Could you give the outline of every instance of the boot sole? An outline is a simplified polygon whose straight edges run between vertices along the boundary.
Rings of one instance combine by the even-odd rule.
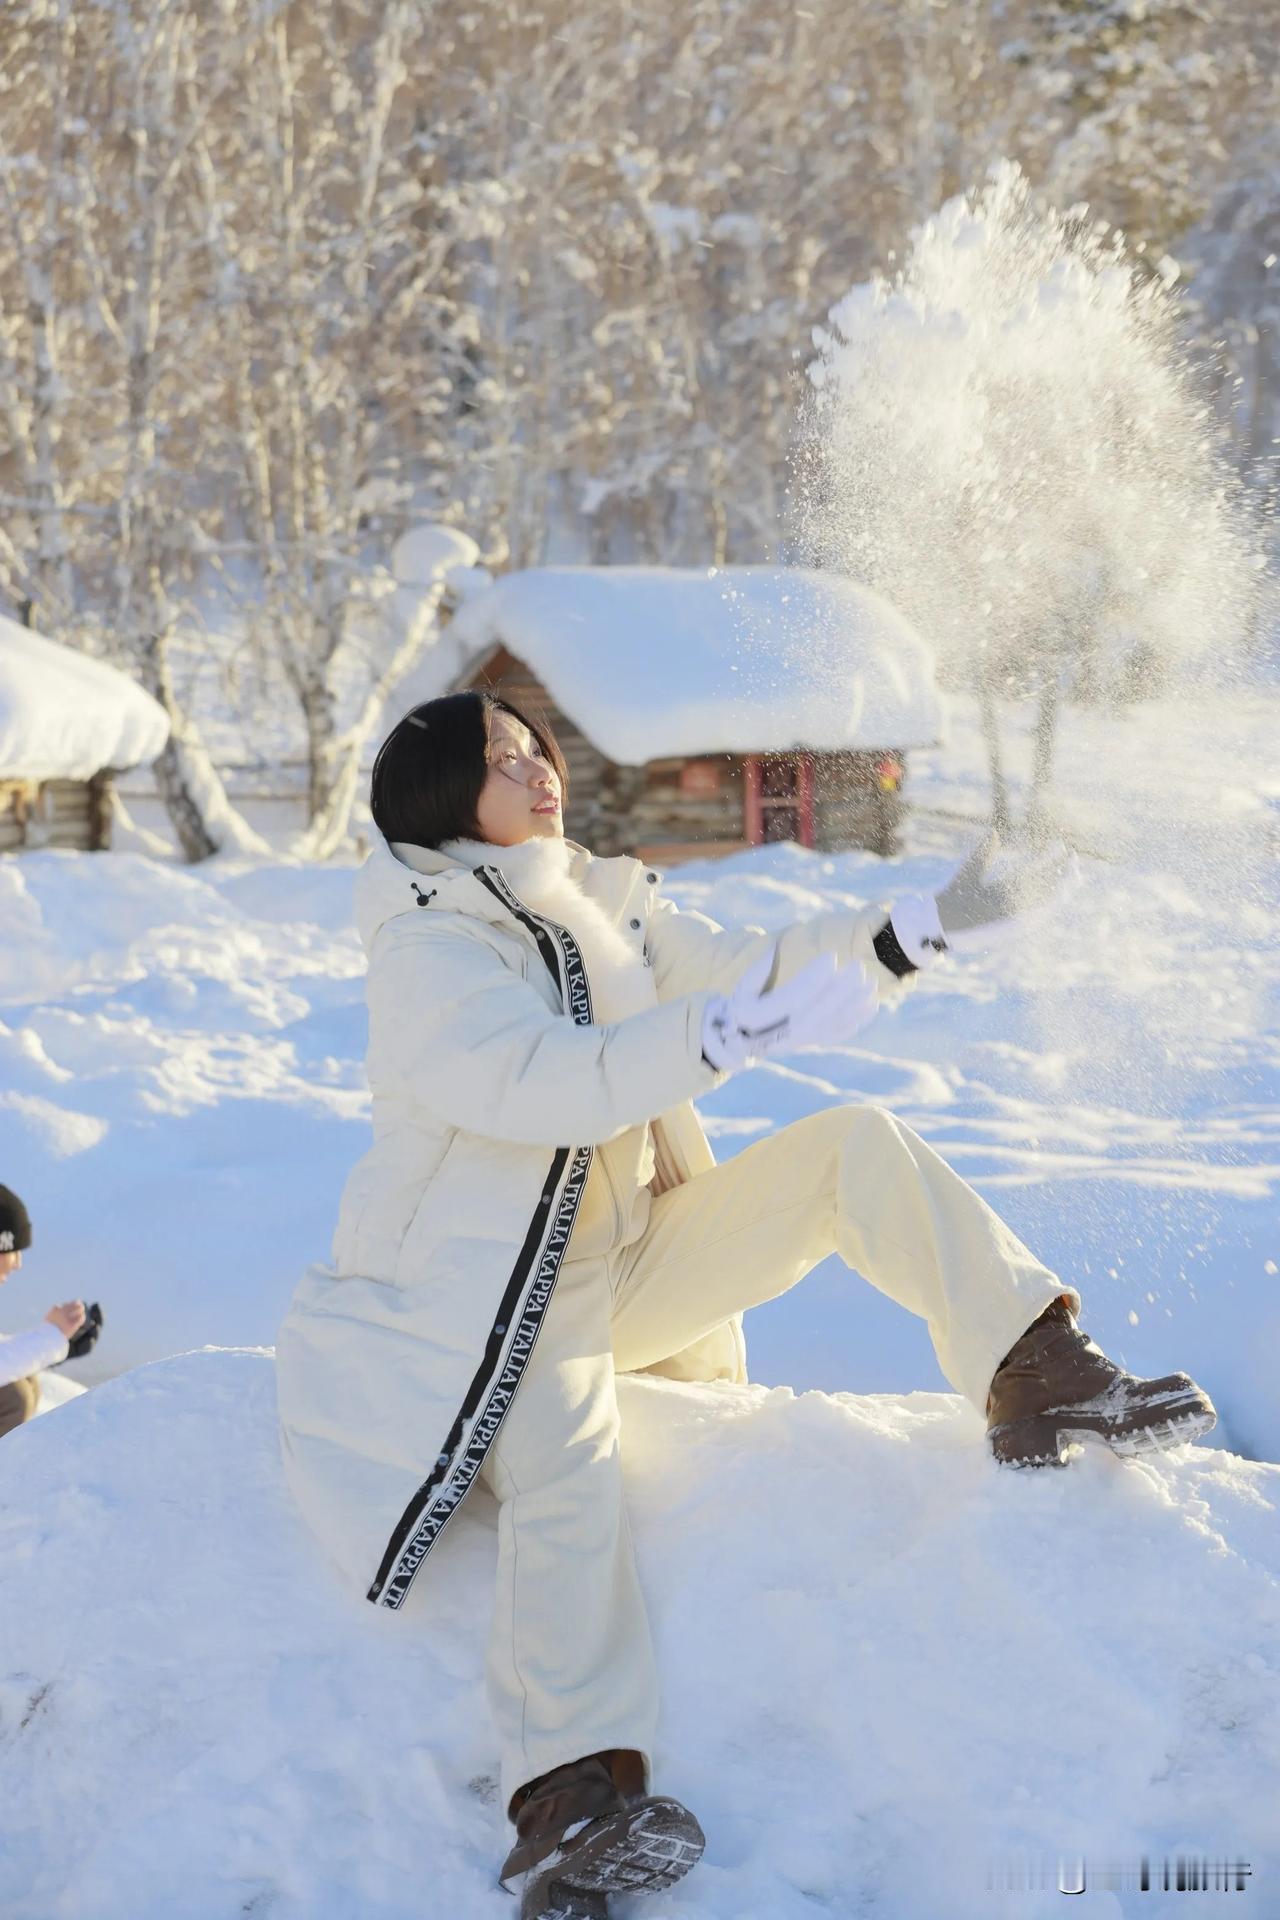
[[[535,1907],[527,1907],[522,1903],[521,1920],[608,1920],[607,1896],[603,1893],[572,1889],[557,1881],[553,1881],[541,1892],[540,1903]]]
[[[705,1848],[705,1836],[695,1817],[677,1801],[650,1797],[618,1813],[603,1816],[551,1861],[544,1864],[523,1892],[520,1920],[549,1920],[565,1909],[546,1902],[580,1896],[660,1892],[675,1884],[697,1864]]]
[[[1193,1441],[1216,1426],[1216,1412],[1206,1395],[1189,1385],[1150,1396],[1143,1407],[1131,1408],[1127,1415],[1085,1403],[1082,1407],[1057,1409],[994,1427],[989,1432],[991,1451],[998,1464],[1015,1467],[1066,1466],[1065,1449],[1075,1440],[1086,1437],[1099,1439],[1121,1458],[1164,1451]]]

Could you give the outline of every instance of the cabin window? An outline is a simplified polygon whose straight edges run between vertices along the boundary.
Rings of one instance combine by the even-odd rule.
[[[813,755],[806,753],[751,755],[744,760],[744,836],[751,846],[790,841],[809,848],[815,845]]]

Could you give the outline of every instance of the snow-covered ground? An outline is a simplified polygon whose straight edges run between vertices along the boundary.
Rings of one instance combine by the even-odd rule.
[[[943,965],[852,1045],[739,1076],[703,1103],[719,1156],[832,1100],[883,1102],[929,1138],[1083,1294],[1087,1329],[1132,1368],[1192,1370],[1222,1410],[1211,1444],[1139,1464],[1089,1450],[1061,1476],[999,1475],[971,1410],[944,1388],[923,1327],[833,1260],[746,1323],[752,1389],[624,1381],[627,1465],[665,1685],[661,1783],[693,1803],[709,1831],[707,1863],[650,1918],[878,1913],[899,1920],[1056,1913],[1055,1861],[1083,1850],[1096,1867],[1087,1911],[1142,1916],[1183,1910],[1176,1897],[1099,1892],[1103,1864],[1191,1852],[1252,1862],[1240,1912],[1280,1913],[1280,1531],[1280,1279],[1276,905],[1277,695],[1258,691],[1066,722],[1060,787],[1086,879],[1069,906],[992,954]],[[297,1274],[328,1249],[341,1182],[367,1140],[362,956],[349,920],[352,869],[224,859],[195,870],[138,856],[41,853],[0,862],[0,1175],[30,1206],[36,1245],[0,1294],[0,1329],[14,1332],[66,1297],[101,1300],[107,1326],[94,1354],[48,1378],[93,1387],[0,1442],[0,1908],[24,1920],[269,1915],[278,1920],[394,1920],[511,1913],[492,1881],[504,1843],[481,1675],[493,1543],[483,1508],[461,1515],[430,1597],[386,1619],[338,1585],[290,1506],[277,1459],[269,1346]],[[985,798],[975,727],[962,701],[946,749],[914,760],[909,848],[898,861],[776,848],[672,876],[677,901],[762,924],[935,882],[971,841]],[[992,1894],[985,1875],[1047,1862],[1050,1892]]]
[[[615,1905],[632,1920],[801,1920],[871,1914],[890,1920],[1039,1920],[1062,1911],[1057,1864],[1085,1855],[1088,1915],[1169,1918],[1186,1896],[1105,1892],[1103,1869],[1201,1854],[1245,1860],[1252,1872],[1230,1911],[1274,1916],[1280,1872],[1275,1809],[1280,1773],[1280,1468],[1196,1447],[1140,1465],[1092,1448],[1061,1475],[1002,1473],[984,1452],[978,1415],[952,1394],[793,1395],[788,1388],[699,1387],[632,1377],[621,1382],[629,1499],[663,1682],[659,1782],[696,1809],[709,1838],[704,1863],[668,1897]],[[129,1372],[0,1442],[6,1488],[0,1503],[0,1788],[4,1809],[0,1909],[12,1920],[510,1920],[515,1904],[495,1884],[507,1841],[482,1683],[495,1557],[492,1507],[471,1496],[402,1614],[381,1614],[339,1584],[291,1505],[279,1471],[271,1356],[243,1350],[190,1354]],[[1019,1871],[1040,1891],[989,1891]]]
[[[947,963],[851,1046],[743,1074],[703,1103],[718,1155],[725,1158],[765,1130],[836,1100],[873,1099],[899,1112],[986,1194],[1037,1252],[1081,1288],[1090,1330],[1118,1357],[1143,1372],[1183,1366],[1204,1380],[1223,1413],[1216,1440],[1254,1457],[1280,1460],[1280,1243],[1274,1198],[1280,1143],[1275,834],[1264,784],[1280,700],[1263,692],[1198,710],[1147,708],[1117,720],[1069,716],[1061,780],[1084,856],[1085,886],[1047,927],[1023,931],[999,953]],[[51,851],[0,862],[0,1166],[33,1213],[37,1246],[0,1295],[0,1331],[16,1331],[61,1298],[100,1299],[108,1321],[94,1355],[71,1370],[89,1384],[136,1363],[205,1344],[270,1345],[291,1289],[307,1261],[327,1256],[341,1184],[368,1137],[362,954],[350,921],[351,868],[222,860],[194,869],[126,854],[87,858]],[[935,882],[972,839],[984,796],[977,736],[961,704],[947,748],[914,760],[909,854],[897,862],[780,847],[677,871],[670,891],[722,920],[779,925],[792,917]],[[752,1377],[774,1384],[868,1392],[942,1387],[924,1327],[831,1260],[796,1291],[748,1319]],[[1137,767],[1180,768],[1156,804],[1142,801]]]

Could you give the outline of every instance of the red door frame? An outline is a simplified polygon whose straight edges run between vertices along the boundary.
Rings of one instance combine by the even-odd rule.
[[[792,755],[767,756],[792,759],[797,762],[796,793],[785,800],[765,801],[762,792],[761,755],[745,755],[743,764],[744,837],[751,846],[763,844],[764,813],[767,807],[775,804],[793,809],[798,814],[800,830],[798,844],[811,849],[815,844],[813,755],[802,751]]]

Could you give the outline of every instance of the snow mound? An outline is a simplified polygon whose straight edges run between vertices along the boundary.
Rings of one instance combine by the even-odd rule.
[[[66,1376],[61,1371],[47,1370],[37,1375],[40,1391],[34,1418],[57,1409],[88,1391],[84,1385]]]
[[[438,659],[425,662],[440,691],[500,643],[534,671],[562,711],[615,763],[638,765],[655,758],[699,753],[918,747],[936,743],[943,730],[942,704],[933,682],[933,653],[889,601],[851,580],[810,570],[759,566],[704,568],[553,566],[512,572],[466,598],[445,631]]]
[[[350,925],[352,869],[223,860],[192,870],[122,852],[87,855],[46,850],[0,862],[0,1162],[31,1212],[36,1240],[23,1268],[0,1291],[0,1331],[30,1326],[55,1300],[99,1299],[105,1314],[104,1336],[70,1372],[88,1385],[132,1364],[204,1345],[271,1342],[300,1270],[329,1251],[336,1194],[367,1139],[369,1098],[362,1062],[366,1038],[363,952]]]
[[[1064,1474],[1016,1474],[994,1468],[974,1411],[952,1394],[830,1396],[624,1377],[620,1381],[630,1505],[664,1686],[657,1782],[694,1806],[709,1836],[704,1864],[661,1905],[661,1920],[878,1914],[897,1920],[984,1920],[994,1911],[986,1873],[1019,1858],[1159,1859],[1191,1851],[1245,1858],[1263,1900],[1280,1866],[1273,1813],[1280,1784],[1280,1469],[1196,1447],[1136,1464],[1090,1449]],[[270,1350],[207,1348],[132,1371],[10,1435],[0,1446],[0,1797],[6,1811],[0,1903],[9,1920],[120,1920],[179,1911],[185,1920],[249,1913],[261,1920],[511,1919],[495,1873],[507,1843],[482,1680],[495,1548],[492,1503],[464,1507],[401,1614],[378,1613],[330,1569],[290,1502],[279,1461]],[[1051,1891],[996,1900],[1014,1920],[1061,1910]]]
[[[145,690],[109,664],[48,639],[0,615],[0,776],[33,780],[86,779],[105,767],[123,770],[154,759],[168,741],[169,721],[162,707]]]

